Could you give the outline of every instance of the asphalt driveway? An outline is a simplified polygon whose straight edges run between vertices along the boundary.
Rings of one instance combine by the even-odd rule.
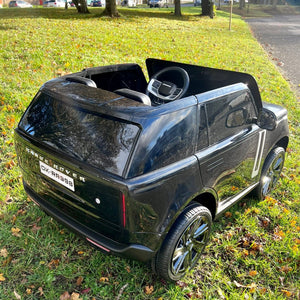
[[[300,102],[300,15],[293,15],[291,16],[275,16],[271,18],[260,18],[248,19],[246,20],[249,24],[255,36],[273,59],[275,64],[281,69],[282,73],[295,89]]]

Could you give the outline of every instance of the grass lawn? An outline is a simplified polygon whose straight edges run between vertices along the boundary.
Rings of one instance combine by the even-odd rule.
[[[232,31],[228,31],[228,14],[220,11],[214,20],[197,16],[200,12],[199,8],[189,7],[182,18],[173,18],[172,9],[120,9],[122,17],[118,19],[99,18],[100,9],[91,9],[91,15],[78,15],[74,9],[0,9],[0,119],[1,148],[0,157],[1,178],[0,195],[0,299],[217,299],[300,299],[299,269],[300,227],[299,221],[300,149],[299,134],[300,109],[294,94],[262,48],[252,36],[247,25],[236,15],[233,20]],[[250,73],[257,79],[264,101],[280,104],[286,107],[289,112],[291,137],[282,178],[273,194],[260,202],[253,199],[246,199],[233,207],[214,224],[212,238],[196,269],[176,285],[164,282],[152,275],[148,265],[125,259],[102,254],[42,212],[27,198],[22,186],[14,148],[13,131],[20,117],[39,88],[46,81],[63,73],[78,71],[86,67],[129,62],[139,63],[145,69],[144,62],[147,56],[218,68],[222,68]]]

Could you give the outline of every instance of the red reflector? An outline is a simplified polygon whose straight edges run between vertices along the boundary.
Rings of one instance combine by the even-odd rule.
[[[110,250],[99,244],[88,238],[85,239],[94,245],[98,247],[107,252],[110,252]]]
[[[121,196],[122,204],[122,217],[123,227],[127,226],[126,225],[126,205],[125,200],[125,196],[122,192]]]

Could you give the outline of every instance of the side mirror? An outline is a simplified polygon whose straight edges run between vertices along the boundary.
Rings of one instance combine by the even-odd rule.
[[[242,108],[233,111],[228,114],[226,121],[226,125],[228,128],[232,128],[242,126],[246,124],[247,124],[247,119],[248,115],[246,110]]]
[[[275,114],[271,111],[264,108],[262,108],[262,109],[259,113],[257,121],[257,124],[260,128],[272,131],[273,130],[277,127],[277,119]]]

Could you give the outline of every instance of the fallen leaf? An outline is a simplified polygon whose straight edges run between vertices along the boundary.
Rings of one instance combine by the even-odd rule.
[[[152,286],[147,285],[144,287],[144,291],[146,295],[149,295],[153,293],[154,289],[155,288],[151,285]]]
[[[266,293],[267,291],[267,289],[263,287],[264,288],[260,288],[259,292],[261,293],[259,294],[263,294],[262,295]]]
[[[22,235],[21,230],[18,228],[11,228],[12,235],[17,237],[21,237]]]
[[[279,276],[279,280],[281,285],[283,286],[284,284],[285,277]]]
[[[5,165],[5,166],[9,171],[11,169],[15,166],[15,162],[11,160],[12,161],[7,162]]]
[[[2,248],[0,251],[0,256],[6,258],[8,256],[8,252],[6,248]]]
[[[241,287],[246,288],[246,286],[239,283],[235,280],[233,281],[236,286],[236,287],[240,288]]]
[[[126,268],[125,268],[128,273],[132,272],[131,271],[130,266],[126,266]]]
[[[59,264],[59,259],[53,259],[48,265],[48,266],[50,269],[57,268]]]
[[[59,300],[69,300],[71,296],[70,295],[68,291],[66,291],[60,296]]]
[[[282,293],[287,297],[291,297],[292,295],[292,293],[290,291],[286,290],[281,290]]]
[[[32,293],[32,289],[28,288],[26,290],[26,294],[29,295],[33,294]]]
[[[232,213],[228,211],[225,213],[225,217],[227,218],[231,218],[232,217]]]
[[[78,293],[73,292],[71,295],[70,300],[80,300],[83,298],[79,298],[80,294]]]
[[[288,272],[292,271],[292,268],[288,266],[282,266],[280,270],[285,273],[287,274]]]
[[[257,271],[255,270],[251,270],[249,273],[250,276],[253,277],[257,275]]]
[[[81,291],[82,294],[86,294],[90,292],[91,288],[88,288]]]
[[[3,277],[3,273],[0,273],[0,282],[1,282],[6,280],[4,276]]]
[[[21,300],[21,296],[14,290],[14,294],[17,300]]]
[[[26,210],[22,209],[19,209],[17,212],[17,216],[21,215],[25,215],[26,214]]]
[[[101,282],[108,282],[109,281],[108,277],[102,277],[98,280]]]
[[[82,276],[79,276],[76,281],[76,286],[80,286],[82,283],[84,279]]]
[[[44,288],[40,287],[38,289],[40,296],[43,296],[44,294],[43,289]]]
[[[12,256],[10,256],[2,262],[2,266],[4,267],[10,264],[12,260]]]
[[[42,228],[39,226],[36,225],[38,224],[33,224],[35,225],[32,225],[31,231],[36,232]]]
[[[183,288],[187,287],[187,284],[186,283],[179,280],[180,281],[175,282],[177,283],[175,284],[181,288]]]

